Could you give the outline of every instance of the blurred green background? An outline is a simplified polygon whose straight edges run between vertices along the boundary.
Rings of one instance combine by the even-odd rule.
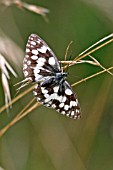
[[[61,115],[54,110],[41,106],[31,113],[8,130],[4,136],[0,140],[0,166],[6,170],[113,170],[113,84],[112,77],[107,73],[103,74],[98,76],[74,87],[73,87],[80,101],[82,112],[82,118],[79,120],[73,120]],[[59,59],[63,61],[66,49],[70,41],[74,41],[69,50],[68,60],[71,54],[73,59],[78,54],[100,39],[112,33],[113,27],[113,4],[112,0],[105,1],[98,0],[100,1],[72,0],[68,1],[42,0],[37,1],[35,0],[26,0],[24,2],[33,4],[48,8],[50,12],[47,16],[49,21],[47,22],[39,15],[26,10],[20,9],[13,5],[8,7],[1,5],[0,8],[0,32],[13,41],[24,51],[28,36],[32,33],[36,33],[44,39],[52,49]],[[69,68],[69,74],[68,79],[71,84],[83,78],[100,71],[98,67],[87,64],[80,64]],[[1,129],[10,122],[13,118],[32,98],[32,92],[14,104],[8,116],[5,110],[0,116],[0,127]],[[92,55],[103,65],[108,68],[108,67],[113,66],[113,42],[93,54]],[[10,75],[11,76],[10,85],[12,98],[14,98],[16,93],[16,88],[12,86],[23,79],[22,68],[22,61],[24,57],[19,54],[15,57],[17,64],[21,57],[20,65],[19,64],[20,69],[16,68],[14,62],[10,62],[10,55],[7,59],[19,76],[17,79]],[[0,106],[4,105],[4,95],[0,79]]]

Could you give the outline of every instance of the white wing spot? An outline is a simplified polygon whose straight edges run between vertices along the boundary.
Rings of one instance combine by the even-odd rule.
[[[76,101],[70,101],[70,108],[73,106],[77,106],[77,105]]]
[[[27,60],[25,56],[23,63],[26,62],[27,62]]]
[[[59,96],[55,93],[54,93],[50,95],[51,99],[57,99],[58,101]]]
[[[42,41],[38,39],[37,42],[38,44]]]
[[[40,57],[38,60],[39,62],[43,62],[43,64],[46,60],[47,59]]]
[[[63,98],[62,96],[62,101],[60,102],[65,102],[66,100],[66,96],[64,96]]]
[[[44,94],[44,95],[46,99],[45,101],[46,103],[51,100],[55,99],[59,101],[60,103],[62,100],[62,96],[58,96],[57,93],[54,93],[50,95],[46,94]]]
[[[40,67],[44,65],[44,62],[38,62],[37,67]]]
[[[31,59],[36,60],[38,59],[38,56],[34,55],[33,56],[32,54]]]
[[[59,89],[59,86],[55,86],[53,89],[55,93],[57,93]]]
[[[69,117],[70,116],[69,113],[65,113],[67,114],[65,115]]]
[[[27,73],[29,72],[25,71],[24,72],[25,77],[29,74]]]
[[[56,99],[60,101],[58,102],[62,102],[62,96],[58,96],[58,94]]]
[[[76,115],[75,114],[74,119],[79,118],[80,118],[80,117]]]
[[[62,111],[61,114],[65,115],[65,111]]]
[[[65,92],[65,94],[70,95],[72,94],[72,91],[70,89],[66,89]]]
[[[43,79],[42,75],[36,74],[35,77],[35,81],[37,82],[41,81],[42,77]]]
[[[54,57],[50,57],[48,61],[50,65],[55,65],[55,61]]]
[[[33,51],[32,49],[32,54],[37,55],[38,53],[38,51],[34,49]]]
[[[36,45],[36,42],[32,41],[31,40],[31,45]]]
[[[35,87],[36,90],[38,88],[38,84],[36,84]]]
[[[41,90],[43,94],[47,94],[48,93],[48,89],[47,91],[44,87],[41,87]]]
[[[48,103],[44,105],[47,107],[49,107],[51,105]]]
[[[46,98],[45,101],[45,103],[48,103],[51,99],[50,98]]]
[[[76,108],[76,113],[79,113],[81,111],[77,109]]]
[[[31,65],[31,61],[29,59],[27,62],[28,65]]]
[[[75,116],[73,115],[75,114],[73,110],[71,113],[71,116]]]
[[[26,53],[31,51],[30,50],[29,48],[26,48]]]
[[[26,69],[27,68],[27,64],[24,64],[23,67],[23,69]]]
[[[52,101],[49,101],[50,106],[52,103]]]
[[[36,90],[35,92],[34,90],[33,93],[36,97],[37,93]]]
[[[29,58],[29,55],[24,56],[27,58]]]
[[[56,108],[56,105],[54,104],[51,105],[52,108]]]
[[[46,46],[42,46],[39,50],[39,47],[37,50],[42,53],[45,53],[47,49],[47,47]]]
[[[50,95],[48,94],[44,94],[45,99],[46,98],[50,98]]]
[[[64,103],[60,103],[59,106],[60,108],[64,107]]]
[[[66,104],[64,107],[64,110],[68,110],[69,108],[68,104],[67,106]]]
[[[37,101],[40,101],[42,99],[38,97],[37,96]]]
[[[37,77],[37,74],[41,71],[38,69],[34,69],[34,73]]]

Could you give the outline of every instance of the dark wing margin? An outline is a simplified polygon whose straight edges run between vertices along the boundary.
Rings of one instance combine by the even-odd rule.
[[[28,39],[27,45],[26,46],[26,50],[25,57],[23,63],[23,70],[25,78],[27,78],[32,81],[35,82],[37,82],[41,80],[43,81],[45,76],[50,76],[54,75],[55,72],[60,72],[60,66],[59,62],[56,57],[52,50],[49,47],[40,37],[35,34],[31,34]]]

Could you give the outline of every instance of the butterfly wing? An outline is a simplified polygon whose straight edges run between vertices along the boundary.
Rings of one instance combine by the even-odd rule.
[[[53,52],[43,40],[38,36],[34,34],[31,34],[29,37],[26,47],[26,52],[25,57],[23,63],[23,72],[25,77],[33,82],[43,81],[50,76],[54,76],[54,73],[59,72],[61,71],[59,62],[56,57],[54,53]]]
[[[61,84],[55,84],[54,78],[52,78],[48,80],[47,83],[48,84],[51,84],[51,86],[42,83],[42,82],[37,84],[35,87],[34,91],[34,95],[39,102],[46,106],[54,109],[62,114],[67,116],[71,118],[77,119],[80,118],[81,110],[80,111],[80,106],[78,101],[77,96],[73,91],[71,87],[68,82],[64,80]],[[49,83],[48,82],[49,80]]]
[[[23,70],[25,78],[28,79],[33,82],[37,82],[37,83],[33,92],[38,101],[44,105],[48,107],[54,108],[54,109],[62,114],[75,119],[80,118],[80,116],[81,112],[79,103],[76,95],[73,91],[71,87],[68,83],[67,80],[66,82],[62,76],[62,80],[58,80],[57,76],[56,78],[56,73],[61,73],[61,70],[59,62],[55,55],[45,42],[38,36],[34,34],[31,34],[28,40],[26,47],[26,54],[23,63]]]

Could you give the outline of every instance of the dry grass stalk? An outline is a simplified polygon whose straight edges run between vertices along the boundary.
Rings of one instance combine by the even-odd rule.
[[[113,42],[113,34],[111,34],[103,38],[91,46],[81,53],[76,57],[75,58],[72,62],[65,66],[64,65],[64,69],[65,69],[70,66],[74,64],[74,62],[78,62],[79,61],[87,56],[88,56],[101,48],[112,42]],[[107,42],[104,42],[105,41]],[[64,62],[65,64],[65,61]]]
[[[20,70],[21,61],[23,60],[23,53],[21,49],[9,38],[7,37],[2,33],[4,35],[1,35],[0,40],[0,65],[1,75],[3,90],[4,90],[5,100],[6,108],[8,108],[8,106],[12,106],[8,104],[11,103],[11,98],[9,82],[10,78],[10,73],[12,73],[14,77],[17,77],[16,71],[19,75],[21,71]],[[16,72],[14,71],[15,68]],[[12,67],[13,65],[14,69]],[[18,61],[17,59],[18,57]]]
[[[11,68],[10,65],[15,69],[18,74],[18,75],[22,75],[21,71],[21,67],[24,54],[20,47],[13,41],[3,33],[2,34],[0,37],[0,54],[3,56],[2,60],[6,60],[3,62],[5,62],[9,70],[11,70],[11,72],[13,72],[14,76],[15,74]]]
[[[72,84],[71,86],[74,86],[79,84],[85,81],[95,77],[103,73],[108,72],[108,71],[113,69],[113,67],[110,67],[110,68],[102,70],[103,71],[97,72],[97,73],[87,77],[79,81],[77,81],[77,82]]]
[[[3,169],[0,165],[0,170],[6,170],[4,169]]]
[[[6,6],[9,6],[14,5],[19,8],[22,9],[27,9],[27,10],[40,15],[44,17],[46,17],[47,13],[49,13],[49,10],[46,8],[41,7],[36,5],[30,4],[23,2],[20,0],[3,0],[2,3],[3,4]]]
[[[11,96],[8,82],[8,78],[9,80],[10,78],[8,70],[9,71],[16,77],[17,77],[17,75],[13,69],[2,55],[0,53],[0,67],[1,71],[2,83],[3,88],[5,97],[5,103],[7,108],[9,107],[7,107],[9,102],[11,102]]]
[[[20,94],[12,100],[6,105],[0,108],[0,113],[1,113],[11,105],[13,104],[27,94],[32,90],[34,89],[34,85],[32,86],[25,91]]]
[[[23,109],[18,115],[17,113],[17,116],[7,125],[1,130],[0,131],[0,137],[12,126],[17,122],[24,117],[29,113],[39,106],[40,106],[40,102],[39,104],[38,102],[34,104],[34,105],[29,108],[29,107],[33,102],[35,99],[33,98]]]

